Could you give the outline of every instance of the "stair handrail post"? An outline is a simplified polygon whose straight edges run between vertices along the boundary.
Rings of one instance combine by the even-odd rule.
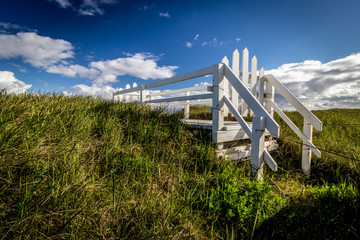
[[[311,154],[312,152],[310,146],[308,146],[303,143],[302,150],[302,168],[303,172],[307,175],[310,175],[311,163]],[[303,128],[303,133],[312,143],[313,131],[313,127],[311,123],[306,119],[304,117]]]
[[[251,176],[255,179],[253,180],[258,180],[262,181],[263,179],[263,168],[265,144],[265,125],[266,117],[257,116],[253,117],[252,124],[251,145],[252,143],[251,150],[251,163],[250,161],[251,169]]]
[[[189,119],[190,113],[190,105],[188,104],[184,106],[184,119]],[[185,94],[185,96],[190,96],[190,92],[188,91],[186,91]],[[187,100],[186,103],[187,101],[187,103],[191,101]]]
[[[239,72],[240,64],[240,55],[238,50],[236,49],[235,49],[232,55],[232,70],[237,77],[239,77],[240,71]],[[233,86],[231,87],[232,91],[232,95],[231,100],[233,105],[235,106],[236,110],[239,110],[239,95],[237,91],[235,90]]]
[[[140,102],[140,103],[144,103],[146,99],[145,100],[146,96],[145,87],[144,85],[141,85],[140,94],[140,100],[139,98]]]
[[[267,98],[274,102],[275,93],[275,89],[273,85],[268,81],[266,81],[266,89],[265,98]],[[268,113],[273,117],[274,113],[274,111],[270,103],[266,102],[265,103],[265,108]]]
[[[212,138],[213,142],[217,143],[217,132],[223,130],[224,124],[224,99],[223,101],[224,93],[224,64],[216,64],[215,66],[214,64],[213,75],[213,90],[212,117],[213,121],[212,130]],[[219,150],[223,148],[223,144],[218,144],[218,148]]]
[[[247,48],[245,48],[242,53],[242,81],[246,88],[248,88],[249,71],[249,52]],[[244,100],[242,98],[241,103],[241,112],[242,116],[247,116],[248,112],[248,106]]]
[[[229,82],[226,78],[225,76],[223,80],[224,90],[224,95],[229,98],[230,94],[229,93]],[[221,63],[225,64],[225,65],[229,66],[229,61],[227,57],[226,56],[222,59]],[[229,111],[228,107],[225,104],[224,107],[224,116],[227,117],[228,117]]]

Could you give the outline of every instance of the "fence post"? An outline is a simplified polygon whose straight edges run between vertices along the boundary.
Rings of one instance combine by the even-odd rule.
[[[139,102],[140,101],[142,103],[146,102],[145,101],[146,94],[145,90],[145,86],[143,85],[141,85],[140,96]]]
[[[239,78],[239,52],[236,48],[232,55],[232,70],[237,77]],[[232,86],[232,97],[231,99],[234,106],[235,106],[236,110],[239,110],[239,94]]]
[[[307,175],[310,175],[311,163],[311,151],[310,147],[303,145],[302,150],[302,168],[303,172]],[[313,127],[309,121],[307,121],[304,117],[303,129],[303,133],[312,143],[312,139]]]
[[[275,89],[269,81],[267,81],[266,84],[266,98],[270,99],[274,102]],[[266,102],[265,104],[265,108],[269,114],[270,114],[272,118],[273,117],[274,111],[272,107],[271,108],[271,104]]]
[[[247,89],[248,87],[248,81],[249,75],[248,71],[249,59],[249,52],[247,48],[245,48],[242,53],[242,81],[246,87]],[[247,114],[247,109],[248,107],[244,100],[242,98],[241,103],[241,112],[242,116],[246,116]]]
[[[253,56],[251,59],[251,86],[250,90],[253,96],[256,98],[257,90],[256,92],[257,75],[257,60],[256,56]],[[254,115],[252,111],[250,109],[250,115],[252,116]]]
[[[262,180],[263,178],[263,169],[264,151],[265,129],[265,122],[266,118],[257,116],[253,118],[252,124],[251,145],[251,176],[256,180]]]
[[[214,142],[217,142],[217,132],[223,130],[224,122],[224,112],[223,107],[224,103],[223,99],[224,93],[224,69],[223,64],[216,64],[215,66],[214,64],[213,77],[213,98],[212,117],[213,121],[212,130],[212,138]],[[218,148],[221,149],[223,148],[223,144],[218,144]]]
[[[124,98],[125,102],[129,102],[130,98],[131,97],[127,94],[125,94],[125,100]],[[126,84],[126,89],[129,89],[130,87],[130,85],[128,84]]]
[[[189,119],[190,113],[190,106],[188,103],[186,106],[185,104],[184,113],[184,119]],[[186,96],[190,96],[190,92],[186,91],[185,94]],[[186,102],[190,102],[188,99]]]
[[[224,88],[224,95],[228,97],[229,99],[229,82],[226,78],[225,76],[223,80]],[[229,111],[228,107],[225,104],[224,107],[224,116],[227,117],[228,117]],[[222,60],[221,64],[222,63],[226,65],[229,66],[229,61],[227,57],[225,56]]]
[[[260,79],[259,86],[259,94],[258,99],[261,105],[263,106],[264,104],[265,86],[265,79],[263,78],[264,76],[264,71],[263,66],[259,71],[259,81]]]

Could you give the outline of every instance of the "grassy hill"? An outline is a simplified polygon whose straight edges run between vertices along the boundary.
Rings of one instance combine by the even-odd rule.
[[[304,176],[300,170],[301,158],[300,145],[287,139],[296,139],[280,120],[283,139],[279,139],[280,149],[273,154],[280,167],[279,171],[274,173],[267,169],[264,183],[252,182],[249,177],[249,162],[235,163],[216,158],[208,133],[191,131],[181,121],[181,114],[168,114],[162,110],[152,110],[146,106],[129,103],[114,103],[98,99],[52,95],[10,95],[0,92],[0,239],[206,239],[282,239],[286,238],[297,239],[353,239],[359,238],[359,188],[360,178],[358,161],[347,159],[326,152],[321,159],[314,158],[311,177]],[[314,112],[324,123],[324,132],[315,132],[314,140],[315,146],[358,159],[360,155],[359,133],[359,110],[331,110]],[[300,120],[296,113],[289,113],[289,117],[296,121]],[[199,108],[193,108],[193,115],[199,114]]]

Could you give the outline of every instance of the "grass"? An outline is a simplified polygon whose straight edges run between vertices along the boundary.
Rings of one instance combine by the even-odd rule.
[[[356,214],[359,210],[359,163],[323,153],[323,158],[314,160],[311,177],[304,176],[299,170],[301,158],[298,144],[285,140],[280,141],[281,148],[273,154],[282,170],[274,173],[267,169],[264,183],[254,182],[249,179],[249,163],[233,163],[217,158],[208,135],[200,131],[191,131],[181,121],[181,114],[167,114],[163,109],[153,110],[146,106],[129,103],[115,103],[88,97],[68,97],[54,94],[36,95],[11,95],[1,92],[0,97],[0,239],[209,239],[265,239],[301,238],[332,239],[359,238],[359,218]],[[324,122],[324,132],[315,132],[314,141],[317,146],[359,159],[359,128],[342,125],[334,131],[335,124],[357,124],[360,110],[331,110],[315,113]],[[203,107],[191,107],[191,115],[207,114]],[[283,136],[296,139],[283,125],[280,121]],[[289,112],[289,117],[297,121],[298,115]]]

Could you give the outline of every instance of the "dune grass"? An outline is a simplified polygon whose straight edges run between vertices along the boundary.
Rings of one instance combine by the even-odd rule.
[[[275,173],[266,170],[267,175],[263,183],[251,181],[249,177],[249,162],[235,163],[217,158],[207,135],[199,131],[190,131],[181,120],[181,113],[169,114],[161,109],[153,110],[146,106],[130,103],[116,103],[88,97],[68,97],[54,94],[36,95],[11,95],[1,92],[0,97],[0,239],[230,239],[250,239],[306,237],[311,235],[315,238],[342,239],[359,236],[359,218],[356,214],[359,210],[359,164],[330,155],[314,161],[311,178],[304,176],[299,170],[299,146],[283,139],[279,151],[272,153],[283,170]],[[342,129],[343,138],[351,136],[343,141],[340,135],[334,143],[323,119],[325,131],[314,135],[314,143],[320,147],[327,147],[347,155],[350,148],[357,159],[359,148],[357,137],[360,132],[359,128]],[[359,110],[345,111],[341,118],[346,123],[358,121]],[[330,124],[333,115],[324,111],[325,117]],[[294,137],[282,127],[289,138]],[[318,140],[325,136],[326,140]]]

